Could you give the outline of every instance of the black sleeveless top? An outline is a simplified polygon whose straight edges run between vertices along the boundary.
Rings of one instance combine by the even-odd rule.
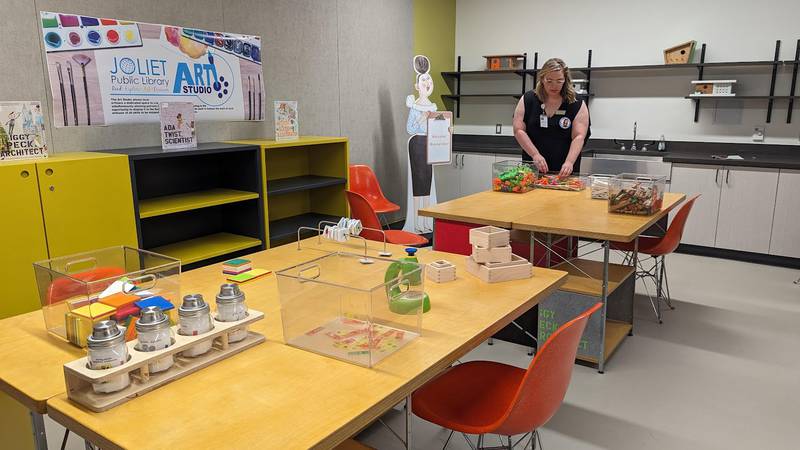
[[[524,105],[525,109],[524,118],[527,134],[535,146],[546,161],[550,172],[559,172],[568,154],[572,139],[572,125],[583,103],[581,99],[569,104],[564,100],[554,115],[548,118],[548,123],[546,128],[540,126],[540,116],[545,113],[542,104],[533,90],[524,93]],[[580,154],[573,165],[573,173],[578,173],[580,169],[581,158]],[[531,161],[532,157],[523,150],[522,155],[524,161]],[[591,133],[589,129],[585,138],[587,141]]]

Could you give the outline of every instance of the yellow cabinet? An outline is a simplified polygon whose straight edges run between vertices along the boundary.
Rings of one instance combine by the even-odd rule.
[[[48,258],[47,246],[39,198],[36,164],[26,160],[25,162],[0,162],[0,208],[3,218],[0,222],[0,273],[4,281],[2,296],[0,303],[0,319],[40,308],[32,263]]]
[[[138,247],[128,156],[97,153],[74,153],[42,160],[36,163],[38,175],[42,209],[50,258],[63,256],[111,246],[123,245]]]

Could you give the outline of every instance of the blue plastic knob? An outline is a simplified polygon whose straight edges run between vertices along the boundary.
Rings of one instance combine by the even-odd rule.
[[[404,249],[407,253],[407,255],[413,257],[417,251],[418,250],[417,248],[409,247]]]

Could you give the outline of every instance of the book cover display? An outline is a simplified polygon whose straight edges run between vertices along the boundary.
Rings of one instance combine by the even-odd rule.
[[[47,144],[45,139],[44,120],[40,102],[30,101],[20,101],[18,102],[0,102],[0,160],[38,158],[43,158],[48,156]]]

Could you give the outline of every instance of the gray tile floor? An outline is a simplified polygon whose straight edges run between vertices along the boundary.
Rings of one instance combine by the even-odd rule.
[[[675,311],[666,311],[662,326],[656,323],[646,297],[637,298],[635,335],[625,341],[609,362],[603,375],[587,367],[575,366],[571,385],[561,409],[541,432],[544,449],[623,449],[640,450],[665,449],[798,449],[797,433],[800,422],[800,285],[792,284],[800,275],[799,271],[730,261],[676,254],[667,259]],[[530,362],[524,347],[496,341],[492,347],[482,343],[463,360],[494,360],[525,368]],[[449,432],[416,418],[413,422],[412,448],[417,449],[441,448]],[[361,441],[382,450],[402,449],[400,443],[380,425],[373,425],[358,436]],[[47,419],[50,448],[58,449],[64,429]],[[403,414],[392,410],[384,419],[398,430],[402,430]],[[469,449],[462,436],[454,436],[447,449]],[[83,449],[83,442],[72,436],[67,449]],[[486,444],[496,444],[496,437],[489,437]],[[645,292],[640,284],[636,292]]]

